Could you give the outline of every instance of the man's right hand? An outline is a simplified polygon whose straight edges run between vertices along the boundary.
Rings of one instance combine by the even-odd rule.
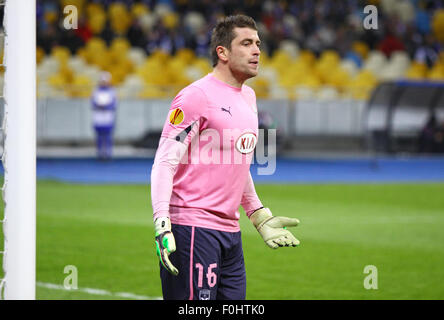
[[[175,252],[176,248],[175,239],[173,234],[171,231],[171,225],[169,217],[162,217],[155,220],[155,233],[156,251],[159,258],[160,262],[165,269],[169,272],[174,275],[178,275],[179,272],[169,259],[169,255],[174,252]]]

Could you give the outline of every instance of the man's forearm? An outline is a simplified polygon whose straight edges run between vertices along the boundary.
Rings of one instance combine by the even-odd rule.
[[[245,211],[248,217],[250,217],[253,212],[263,206],[256,192],[251,174],[252,173],[249,173],[242,197],[241,204]]]
[[[153,211],[153,216],[154,220],[160,217],[169,217],[169,207],[173,186],[173,178],[177,167],[181,158],[188,148],[183,143],[175,141],[171,139],[161,138],[159,143],[151,173],[151,195]]]

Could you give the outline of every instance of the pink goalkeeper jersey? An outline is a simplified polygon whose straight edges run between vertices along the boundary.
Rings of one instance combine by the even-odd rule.
[[[245,85],[240,88],[233,87],[217,79],[210,74],[183,89],[174,99],[164,126],[152,171],[151,189],[154,218],[169,215],[172,223],[182,225],[188,225],[232,232],[239,231],[239,208],[241,204],[248,214],[262,205],[256,194],[249,170],[258,136],[258,120],[255,93],[251,88]]]

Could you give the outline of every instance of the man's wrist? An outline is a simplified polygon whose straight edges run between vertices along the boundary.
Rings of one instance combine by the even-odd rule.
[[[267,221],[273,217],[271,212],[270,209],[263,207],[256,210],[251,214],[250,219],[256,228],[260,228],[258,227],[263,224],[266,220]]]
[[[159,217],[154,221],[155,227],[156,236],[162,233],[167,231],[171,231],[171,225],[170,218],[168,217]]]

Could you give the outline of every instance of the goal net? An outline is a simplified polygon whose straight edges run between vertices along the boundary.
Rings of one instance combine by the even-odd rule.
[[[2,33],[4,35],[1,48],[3,57],[1,77],[3,84],[2,104],[3,108],[1,133],[3,144],[2,152],[3,178],[2,196],[4,204],[1,217],[2,231],[1,239],[3,244],[0,248],[2,260],[2,271],[0,275],[0,299],[35,299],[35,291],[36,199],[36,2],[27,0],[0,0],[1,8],[4,14]]]

